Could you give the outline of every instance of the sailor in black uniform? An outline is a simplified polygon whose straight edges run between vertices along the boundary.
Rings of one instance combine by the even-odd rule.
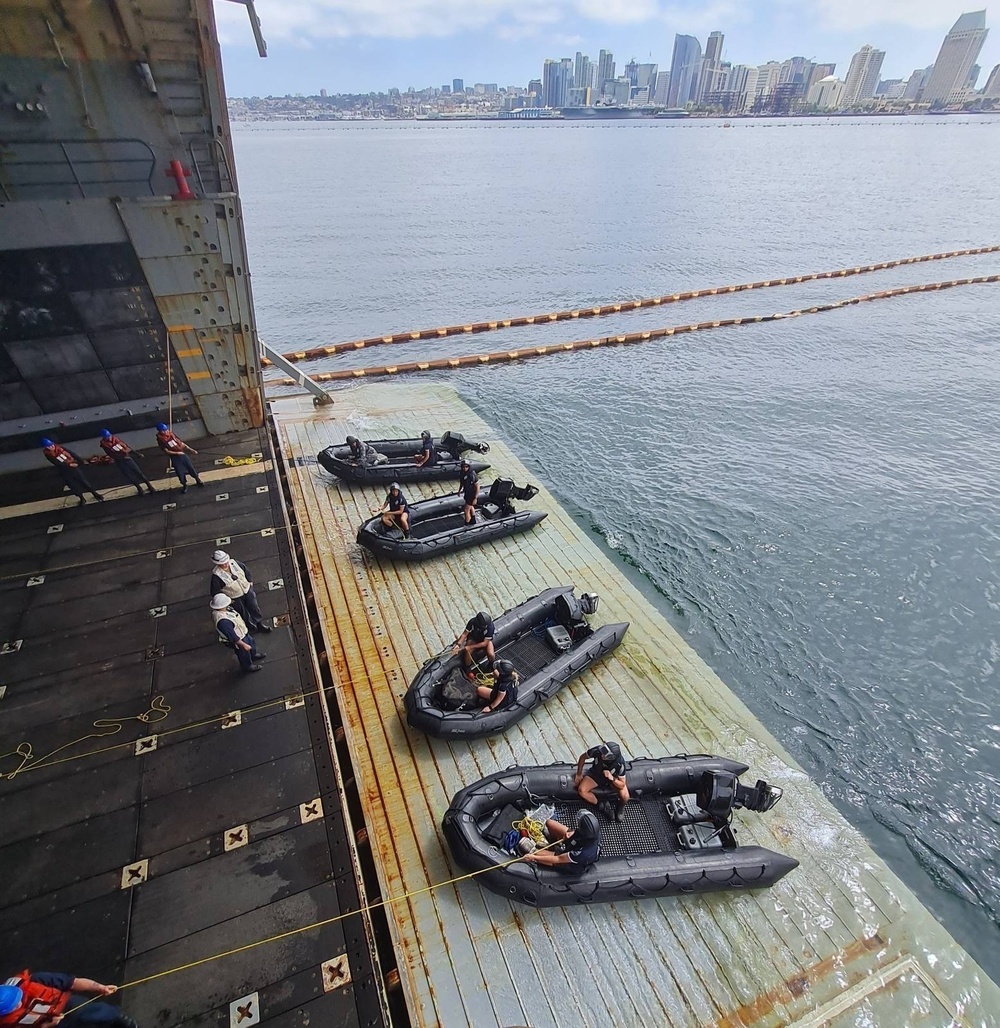
[[[382,515],[382,523],[387,529],[397,524],[401,527],[405,539],[410,537],[409,514],[409,507],[406,499],[401,490],[399,483],[393,482],[390,486],[386,499],[380,511]]]
[[[461,651],[463,672],[470,681],[474,680],[476,669],[491,668],[495,659],[493,640],[495,632],[495,626],[491,617],[484,611],[479,611],[467,624],[465,629],[456,641],[452,653],[458,655]]]
[[[626,767],[619,744],[610,741],[598,744],[580,755],[574,779],[578,794],[583,801],[597,808],[607,816],[621,822],[623,808],[630,798],[626,781]],[[613,789],[617,795],[618,805],[616,810],[610,801],[600,802],[596,793],[598,789],[604,790]],[[585,775],[583,769],[588,757],[592,762]]]
[[[475,510],[479,494],[479,485],[478,476],[472,468],[468,459],[463,458],[460,464],[460,471],[459,488],[457,492],[463,494],[464,502],[463,510],[465,523],[470,525],[476,521]]]
[[[420,452],[415,455],[415,464],[419,467],[433,467],[437,462],[437,453],[433,445],[431,433],[425,430],[421,434],[422,447]]]
[[[549,838],[560,839],[559,843],[550,850],[535,851],[522,857],[523,861],[553,867],[568,874],[583,875],[600,857],[600,829],[597,817],[589,811],[584,810],[579,816],[576,830],[571,830],[561,823],[552,819],[546,820],[545,831]]]
[[[484,685],[477,686],[477,692],[480,699],[485,700],[486,704],[482,710],[483,714],[511,709],[517,702],[517,688],[520,678],[512,662],[503,658],[494,662],[493,668],[495,680],[492,687]]]

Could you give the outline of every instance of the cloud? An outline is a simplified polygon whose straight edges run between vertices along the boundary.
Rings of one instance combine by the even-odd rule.
[[[578,35],[581,20],[608,25],[633,25],[647,22],[668,23],[695,32],[710,24],[715,28],[723,20],[744,20],[743,9],[750,0],[720,0],[708,4],[690,0],[548,0],[542,5],[512,4],[507,0],[302,0],[257,0],[256,7],[266,39],[301,41],[326,38],[370,37],[403,39],[440,38],[489,29],[502,39],[521,39],[541,34],[546,29],[561,30],[561,36]],[[215,7],[223,43],[252,45],[244,8],[237,4],[224,3]]]
[[[972,0],[812,0],[824,27],[840,31],[852,31],[877,26],[905,27],[918,30],[937,29],[946,31],[964,11],[980,6]],[[801,10],[801,0],[794,0],[795,6]]]

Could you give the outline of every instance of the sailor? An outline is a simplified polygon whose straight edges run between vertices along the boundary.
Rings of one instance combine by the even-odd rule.
[[[108,996],[117,992],[117,986],[102,984],[94,980],[59,972],[31,972],[26,969],[0,985],[0,1026],[17,1025],[46,1028],[59,1024],[69,1027],[88,1025],[117,1026],[121,1028],[136,1028],[136,1022],[117,1007],[93,1000],[93,996]]]
[[[160,449],[167,454],[182,486],[181,493],[187,493],[187,475],[192,476],[199,487],[204,485],[187,454],[197,454],[198,451],[189,446],[180,439],[163,423],[158,423],[157,428],[156,442]]]
[[[132,456],[134,451],[123,441],[111,433],[109,429],[101,429],[99,445],[112,460],[125,479],[135,487],[138,495],[143,495],[141,485],[145,484],[150,495],[156,490]]]
[[[393,482],[390,486],[385,502],[380,510],[383,527],[389,528],[398,524],[402,529],[404,538],[410,538],[409,513],[409,506],[398,482]]]
[[[477,686],[477,693],[480,699],[485,700],[486,704],[482,710],[483,714],[507,710],[516,705],[518,696],[517,689],[520,678],[512,661],[501,659],[494,662],[493,669],[495,680],[492,687],[484,685]]]
[[[84,460],[68,449],[47,438],[42,438],[40,442],[45,457],[55,467],[66,486],[78,497],[80,506],[86,505],[85,493],[90,492],[96,500],[103,501],[104,497],[94,489],[81,469]]]
[[[579,814],[576,830],[571,830],[553,818],[545,822],[545,832],[549,838],[561,840],[550,850],[540,850],[529,853],[520,858],[526,862],[550,866],[569,874],[583,875],[600,857],[600,829],[597,817],[591,811],[585,810]]]
[[[385,455],[380,453],[370,444],[353,436],[347,436],[346,441],[350,451],[351,459],[361,465],[367,467],[387,463],[390,459]]]
[[[475,681],[477,670],[492,667],[495,657],[494,645],[495,625],[489,614],[480,610],[467,624],[465,629],[456,641],[452,650],[453,655],[461,654],[461,662],[466,679]]]
[[[415,455],[415,464],[419,467],[433,467],[437,462],[437,454],[432,441],[431,433],[425,429],[421,434],[421,451]]]
[[[471,524],[476,522],[475,509],[479,494],[479,484],[478,477],[467,458],[462,458],[460,465],[460,475],[458,493],[463,494],[464,504],[463,511],[465,524]]]
[[[242,618],[231,605],[230,598],[222,593],[213,596],[210,604],[214,623],[219,633],[229,642],[236,653],[240,666],[245,674],[261,671],[263,667],[257,662],[267,655],[256,650],[255,642]]]
[[[630,797],[626,781],[626,766],[618,743],[607,741],[590,748],[579,756],[574,781],[578,794],[583,801],[597,808],[608,817],[621,822],[624,808]],[[606,791],[612,788],[617,795],[618,803],[617,808],[609,801],[599,801],[596,791],[600,789]],[[592,762],[585,775],[583,769],[588,757]]]
[[[214,552],[212,574],[210,582],[210,595],[223,594],[229,598],[232,606],[254,632],[261,631],[267,633],[273,628],[265,623],[249,573],[245,564],[231,558],[228,553],[219,549]]]

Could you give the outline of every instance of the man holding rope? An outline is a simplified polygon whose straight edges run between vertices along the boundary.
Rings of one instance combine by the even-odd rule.
[[[102,984],[89,978],[78,978],[62,972],[44,972],[32,973],[26,969],[0,985],[0,1026],[17,1025],[45,1028],[60,1024],[68,1027],[90,1025],[112,1026],[112,1028],[137,1028],[136,1022],[117,1007],[96,1000],[92,997],[113,995],[118,986]]]

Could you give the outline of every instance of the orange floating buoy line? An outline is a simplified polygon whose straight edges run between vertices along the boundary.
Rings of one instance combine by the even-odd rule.
[[[832,311],[860,303],[975,284],[1000,283],[1000,274],[982,276],[894,288],[801,309],[764,315],[756,315],[719,319],[584,340],[486,353],[348,370],[315,373],[309,377],[318,382],[344,381],[433,370],[441,370],[502,363],[563,353],[612,346],[633,344],[683,334],[720,328],[756,324]],[[298,385],[292,378],[270,380],[271,385]]]
[[[590,307],[404,332],[286,353],[283,358],[291,362],[318,359],[377,346],[491,331],[563,321],[604,316],[711,296],[853,276],[904,266],[954,258],[1000,252],[1000,244],[904,258],[860,266],[761,281],[687,291]],[[267,366],[270,362],[265,359],[261,362]]]

